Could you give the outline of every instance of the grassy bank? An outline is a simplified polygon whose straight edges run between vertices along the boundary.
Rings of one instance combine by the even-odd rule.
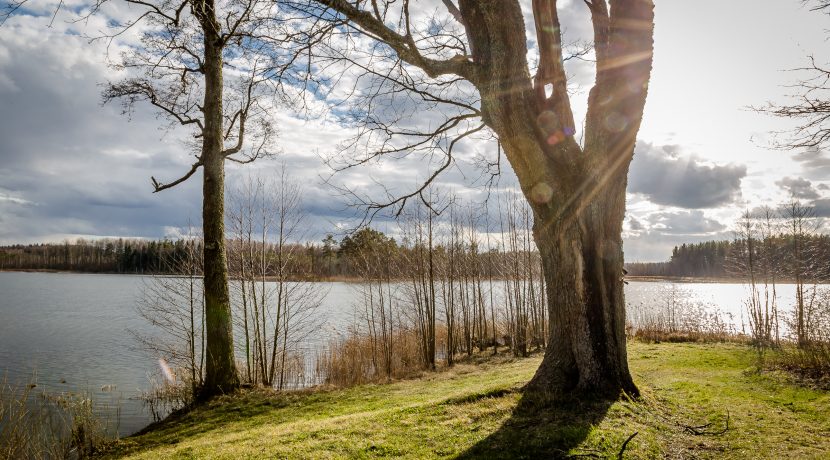
[[[542,457],[617,458],[625,441],[624,458],[830,458],[830,394],[789,384],[783,375],[754,373],[752,350],[743,345],[647,344],[634,342],[629,349],[631,367],[643,395],[639,402],[623,401],[612,404],[546,406],[522,400],[520,388],[532,375],[541,358],[507,359],[458,366],[455,370],[418,380],[356,387],[352,389],[276,396],[258,392],[220,400],[174,420],[170,420],[141,435],[119,441],[108,454],[112,457],[148,458],[367,458],[384,457],[537,458]]]

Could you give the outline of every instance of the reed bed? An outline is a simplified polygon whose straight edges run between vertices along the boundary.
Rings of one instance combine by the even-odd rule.
[[[12,384],[5,377],[0,385],[0,458],[28,460],[29,459],[84,459],[93,455],[117,433],[117,419],[113,425],[110,420],[100,418],[94,410],[93,401],[88,393],[50,393],[35,383],[20,385]]]

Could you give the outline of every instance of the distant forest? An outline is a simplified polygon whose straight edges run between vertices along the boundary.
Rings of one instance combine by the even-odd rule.
[[[98,273],[146,274],[179,274],[181,262],[201,252],[201,242],[197,240],[159,240],[115,239],[79,240],[72,242],[49,244],[14,245],[0,247],[0,270],[47,270]],[[733,260],[735,254],[744,254],[745,240],[724,240],[674,246],[670,260],[664,262],[626,263],[627,276],[730,278],[743,276]],[[320,243],[295,244],[289,249],[292,254],[290,265],[286,268],[292,277],[306,279],[347,278],[358,277],[351,256],[363,246],[384,239],[391,251],[406,252],[411,250],[376,230],[365,229],[338,241],[330,235]],[[809,258],[819,270],[814,277],[821,279],[830,279],[830,264],[821,262],[830,260],[830,236],[820,234],[809,237],[806,245],[810,248]],[[791,237],[780,236],[769,239],[768,243],[783,265],[792,246]],[[478,256],[499,258],[500,251],[482,252]],[[277,249],[266,247],[266,252]],[[228,247],[234,248],[231,240]]]
[[[0,246],[0,270],[42,270],[71,271],[97,273],[165,273],[170,271],[170,262],[187,256],[190,252],[188,246],[194,244],[184,240],[163,240],[157,241],[133,239],[111,239],[89,240],[79,239],[73,242]]]
[[[627,263],[626,268],[629,276],[682,277],[745,278],[743,264],[746,252],[746,239],[735,239],[737,240],[710,241],[693,244],[684,244],[674,247],[670,261],[650,263]],[[805,255],[813,278],[824,280],[830,279],[830,266],[827,262],[830,258],[830,236],[821,234],[806,236],[806,241],[801,243],[808,249]],[[793,252],[793,238],[785,236],[775,236],[765,240],[766,248],[782,267],[787,266],[787,259]],[[782,278],[787,278],[786,269],[781,269]],[[758,244],[757,252],[762,247]]]
[[[695,244],[683,244],[673,248],[671,260],[662,262],[638,262],[625,264],[629,276],[688,277],[728,277],[727,260],[732,248],[733,241],[708,241]]]
[[[183,263],[196,255],[200,257],[202,252],[201,239],[160,240],[116,239],[86,240],[80,239],[73,242],[2,246],[0,250],[0,270],[46,270],[94,273],[143,274],[184,274],[179,267],[187,265]],[[326,277],[349,274],[346,266],[338,261],[337,248],[332,246],[334,240],[330,238],[322,244],[295,245],[290,249],[294,256],[292,264],[288,269],[293,275],[300,277]]]
[[[167,240],[114,239],[86,240],[80,239],[72,242],[0,246],[0,270],[32,270],[130,274],[186,274],[193,261],[201,267],[202,242],[199,238],[189,239]],[[419,248],[405,242],[401,244],[382,232],[369,228],[364,228],[339,240],[328,234],[320,243],[290,244],[286,242],[281,249],[277,243],[265,243],[229,239],[227,243],[229,266],[234,277],[240,260],[250,252],[265,255],[267,276],[275,276],[278,264],[273,264],[281,255],[284,274],[293,279],[305,279],[358,278],[363,276],[364,252],[369,249],[383,248],[391,259],[410,257]],[[500,272],[506,270],[507,257],[517,251],[498,250],[478,252],[476,247],[468,248],[469,252]],[[439,258],[449,252],[445,246],[436,244],[433,251]],[[398,277],[409,276],[404,271],[392,275]]]

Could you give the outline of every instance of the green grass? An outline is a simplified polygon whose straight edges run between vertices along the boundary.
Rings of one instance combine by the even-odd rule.
[[[114,457],[143,458],[403,458],[616,458],[625,439],[637,432],[625,449],[624,458],[830,458],[830,394],[790,384],[782,375],[754,372],[752,349],[742,345],[646,344],[636,342],[629,345],[630,364],[643,396],[637,401],[624,400],[611,404],[570,403],[554,405],[522,400],[521,387],[534,373],[540,357],[459,366],[451,372],[384,385],[369,385],[343,390],[281,395],[252,392],[239,396],[223,398],[178,418],[164,422],[145,434],[118,441],[107,455]]]

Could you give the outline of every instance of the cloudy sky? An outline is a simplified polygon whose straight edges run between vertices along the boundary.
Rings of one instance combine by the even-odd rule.
[[[776,204],[794,196],[815,205],[821,214],[830,215],[830,155],[822,152],[784,152],[768,149],[772,132],[790,129],[793,124],[756,113],[746,107],[772,101],[783,102],[798,74],[786,70],[806,65],[810,54],[821,64],[830,61],[826,48],[830,17],[807,9],[800,0],[708,0],[686,1],[657,0],[654,66],[646,110],[629,179],[625,248],[628,261],[665,260],[675,244],[731,237],[731,223],[743,209]],[[200,221],[200,177],[160,194],[151,193],[150,176],[169,181],[188,169],[190,157],[179,130],[167,130],[151,110],[139,109],[126,118],[118,105],[101,105],[101,83],[120,77],[108,64],[117,53],[118,42],[107,51],[106,43],[86,40],[107,27],[106,14],[72,23],[72,11],[82,10],[83,0],[64,1],[67,6],[52,22],[55,2],[32,0],[26,11],[9,19],[0,29],[0,244],[58,241],[79,236],[175,237],[187,223]],[[228,166],[231,189],[250,173],[271,175],[284,163],[292,178],[302,184],[310,223],[321,233],[350,225],[354,213],[324,180],[330,173],[323,161],[353,132],[332,115],[318,115],[308,119],[287,108],[274,111],[280,152],[277,159],[243,167]],[[408,159],[372,170],[354,171],[335,177],[334,182],[372,191],[374,179],[409,186],[417,183],[417,159]],[[460,155],[461,163],[441,179],[442,185],[472,197],[484,195],[471,155]],[[564,4],[563,20],[567,34],[578,38],[590,29],[583,3]],[[590,64],[576,64],[570,70],[576,85],[588,88],[592,79]],[[576,118],[584,116],[584,90],[575,103]],[[514,181],[506,170],[500,186],[508,189]],[[477,150],[495,149],[494,143],[478,140]],[[116,6],[109,14],[130,15]],[[136,38],[128,34],[120,38],[122,44]],[[394,225],[381,221],[381,230]]]

